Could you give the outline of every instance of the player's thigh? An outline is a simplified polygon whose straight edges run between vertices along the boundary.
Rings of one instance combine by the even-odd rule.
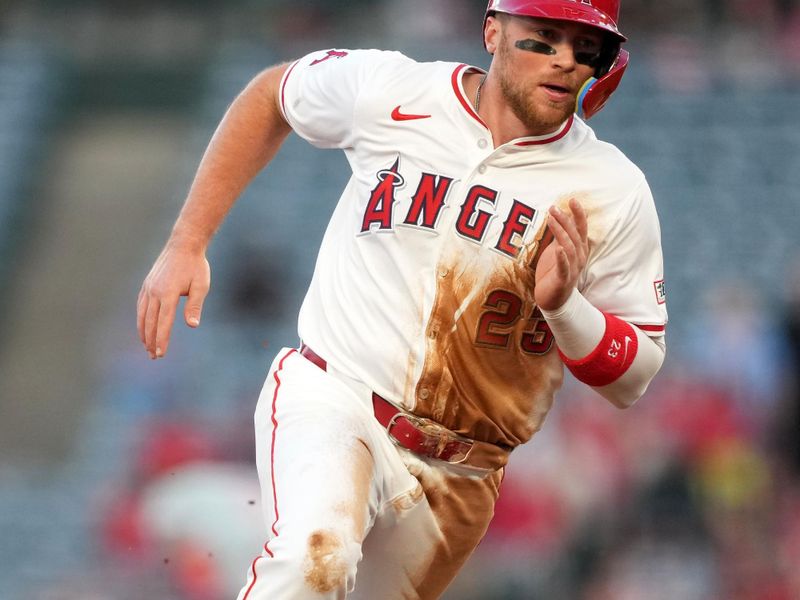
[[[420,598],[417,587],[418,574],[426,570],[431,554],[440,541],[440,531],[421,486],[417,481],[415,487],[393,501],[381,511],[362,546],[363,557],[358,569],[354,593],[347,599],[358,600],[411,600]]]
[[[439,598],[484,536],[492,516],[502,475],[499,471],[483,476],[466,476],[429,465],[406,454],[404,458],[417,483],[416,488],[385,503],[363,545],[363,559],[359,567],[353,600],[365,600],[373,598],[384,600],[432,600]]]
[[[334,382],[323,372],[293,351],[284,351],[278,356],[265,382],[256,413],[256,457],[263,498],[264,516],[272,534],[276,535],[281,529],[305,527],[311,535],[326,523],[348,524],[348,537],[359,542],[370,522],[370,505],[375,512],[377,496],[373,483],[374,465],[365,432],[370,414],[365,415],[348,389]]]

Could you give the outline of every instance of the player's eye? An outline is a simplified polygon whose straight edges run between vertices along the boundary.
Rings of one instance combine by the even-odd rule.
[[[591,53],[599,53],[601,49],[602,45],[602,41],[592,38],[581,38],[576,41],[575,47],[576,52]]]
[[[599,65],[602,49],[602,41],[595,38],[579,38],[575,43],[575,59],[577,63],[595,68]]]
[[[539,29],[534,32],[537,37],[541,39],[553,42],[557,40],[557,36],[555,31],[551,29]]]
[[[600,58],[600,52],[584,52],[576,51],[574,57],[575,55],[575,61],[579,64],[596,68],[599,66]]]

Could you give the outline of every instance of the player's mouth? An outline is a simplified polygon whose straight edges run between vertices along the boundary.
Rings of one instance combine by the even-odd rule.
[[[571,90],[568,87],[554,83],[545,83],[541,85],[547,95],[553,102],[562,102],[571,101],[573,97]]]

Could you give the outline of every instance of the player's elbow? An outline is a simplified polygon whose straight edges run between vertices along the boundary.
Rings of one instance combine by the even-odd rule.
[[[664,355],[663,351],[653,355],[647,365],[640,364],[638,369],[630,370],[617,380],[605,386],[593,388],[618,409],[627,409],[634,405],[645,393],[663,363]]]
[[[597,392],[617,408],[623,410],[631,407],[643,396],[649,385],[649,381],[641,385],[617,385],[613,384],[599,388],[594,388]]]
[[[651,382],[662,366],[665,358],[666,349],[663,343],[640,336],[639,353],[631,367],[616,380],[608,385],[593,388],[618,409],[627,409],[634,405],[645,393]]]

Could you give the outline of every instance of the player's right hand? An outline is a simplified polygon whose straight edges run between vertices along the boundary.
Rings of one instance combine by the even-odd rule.
[[[535,272],[536,287],[534,292],[537,305],[544,310],[556,310],[564,304],[576,286],[578,278],[587,263],[589,251],[588,232],[588,216],[581,204],[574,198],[568,201],[568,211],[555,206],[549,208],[548,226],[554,237],[553,242],[543,251]]]
[[[151,358],[155,359],[163,357],[167,351],[178,304],[181,296],[187,296],[184,312],[184,317],[187,325],[194,328],[199,326],[203,303],[210,287],[210,266],[203,251],[197,251],[168,245],[158,258],[144,281],[138,297],[137,310],[137,325],[140,338]]]

